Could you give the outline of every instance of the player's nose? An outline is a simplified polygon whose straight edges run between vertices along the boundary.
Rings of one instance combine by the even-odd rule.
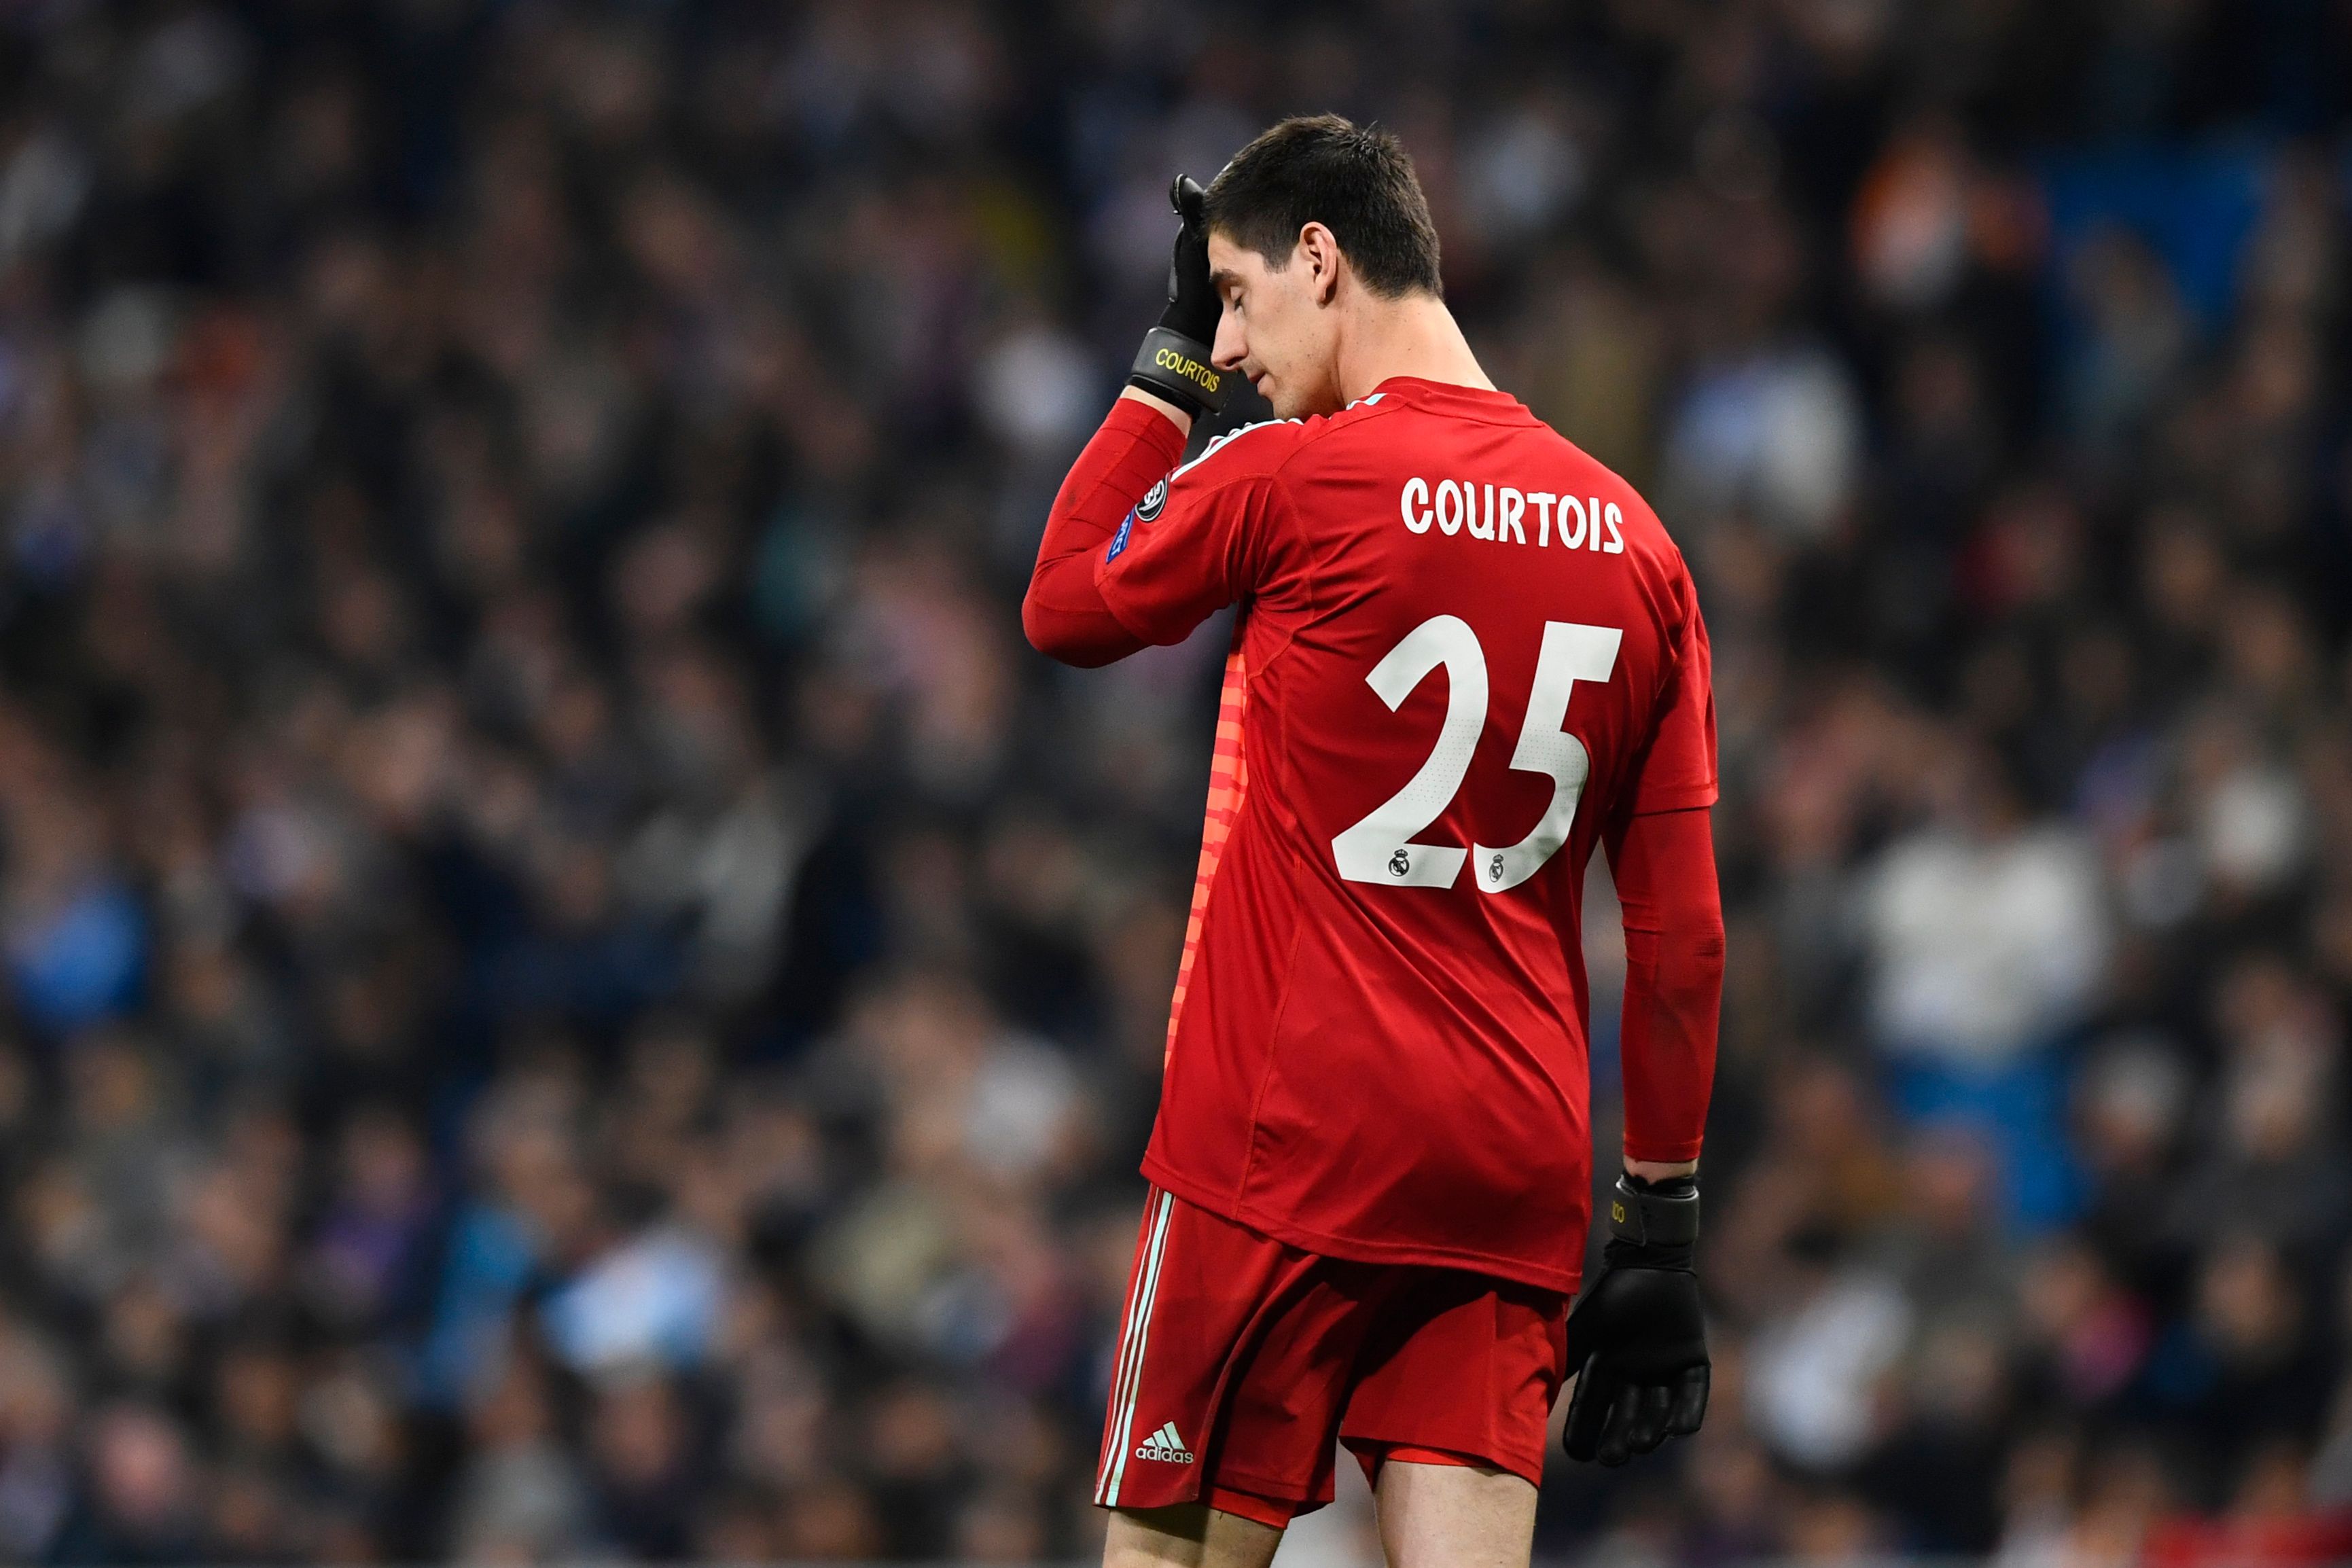
[[[1228,308],[1221,315],[1212,352],[1212,363],[1217,369],[1227,372],[1238,372],[1247,352],[1245,336],[1234,313]]]

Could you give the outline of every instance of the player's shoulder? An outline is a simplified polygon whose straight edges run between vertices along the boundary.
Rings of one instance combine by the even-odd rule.
[[[1559,466],[1563,508],[1569,496],[1583,497],[1588,513],[1608,530],[1601,551],[1622,564],[1616,571],[1620,589],[1646,608],[1647,616],[1666,638],[1676,639],[1698,610],[1696,584],[1687,561],[1666,525],[1634,483],[1548,425],[1538,422],[1539,438]]]
[[[1194,455],[1181,463],[1170,477],[1171,480],[1215,483],[1274,474],[1294,455],[1307,432],[1308,422],[1297,419],[1269,419],[1244,424],[1215,435]]]
[[[1687,567],[1679,547],[1661,518],[1633,482],[1547,424],[1538,422],[1543,437],[1555,446],[1576,479],[1571,489],[1595,498],[1620,514],[1625,546],[1628,554],[1672,577],[1687,576]]]
[[[1397,410],[1395,402],[1376,392],[1330,414],[1295,418],[1274,418],[1244,424],[1215,436],[1194,456],[1178,467],[1173,477],[1193,474],[1215,481],[1253,477],[1273,477],[1371,419]]]

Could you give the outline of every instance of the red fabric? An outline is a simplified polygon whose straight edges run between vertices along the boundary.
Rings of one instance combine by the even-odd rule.
[[[2161,1521],[2151,1530],[2143,1548],[2142,1562],[2149,1568],[2293,1568],[2352,1561],[2352,1512],[2337,1511],[2284,1517],[2211,1520],[2175,1518]]]
[[[1285,1529],[1301,1510],[1297,1502],[1265,1498],[1238,1489],[1212,1485],[1204,1489],[1200,1500],[1213,1509],[1251,1520],[1275,1529]]]
[[[1122,1322],[1094,1500],[1102,1506],[1148,1510],[1198,1500],[1271,1524],[1288,1521],[1219,1500],[1221,1490],[1309,1512],[1333,1497],[1335,1443],[1345,1445],[1370,1468],[1402,1447],[1451,1456],[1540,1481],[1549,1411],[1565,1374],[1567,1295],[1451,1269],[1353,1262],[1304,1252],[1154,1188],[1149,1195]]]
[[[1285,1529],[1299,1513],[1321,1505],[1266,1498],[1242,1489],[1211,1483],[1203,1489],[1200,1500],[1212,1508],[1243,1517],[1275,1529]],[[1353,1442],[1348,1444],[1369,1484],[1377,1489],[1382,1467],[1391,1460],[1459,1468],[1496,1468],[1481,1459],[1442,1450],[1402,1445]]]
[[[1236,1514],[1283,1531],[1304,1511],[1314,1511],[1323,1504],[1294,1502],[1279,1498],[1264,1498],[1234,1486],[1211,1485],[1201,1489],[1200,1500],[1227,1514]],[[1347,1444],[1368,1486],[1381,1487],[1381,1468],[1391,1460],[1403,1460],[1408,1465],[1449,1465],[1465,1469],[1499,1469],[1494,1465],[1462,1453],[1448,1453],[1443,1448],[1415,1448],[1410,1444]]]
[[[1365,1468],[1368,1480],[1377,1484],[1379,1466],[1391,1460],[1457,1468],[1476,1468],[1486,1464],[1483,1460],[1458,1453],[1403,1444],[1372,1445],[1358,1445],[1353,1451]]]
[[[1120,398],[1072,467],[1054,501],[1024,609],[1024,632],[1038,650],[1084,668],[1108,664],[1145,646],[1110,615],[1095,584],[1096,565],[1121,522],[1180,458],[1187,438],[1170,417],[1136,399]]]
[[[1700,1152],[1715,1061],[1725,952],[1722,918],[1707,811],[1692,809],[1632,816],[1616,825],[1608,851],[1623,918],[1627,963],[1620,1050],[1626,1120],[1622,1149],[1626,1159],[1669,1163],[1696,1160]]]
[[[1717,776],[1707,644],[1686,566],[1654,517],[1633,489],[1501,394],[1398,378],[1333,417],[1258,425],[1222,438],[1129,511],[1114,509],[1142,488],[1144,419],[1174,426],[1138,404],[1114,413],[1057,502],[1038,582],[1064,593],[1083,538],[1102,605],[1133,639],[1171,645],[1223,605],[1239,604],[1190,950],[1145,1175],[1161,1188],[1303,1250],[1339,1258],[1454,1267],[1570,1293],[1577,1287],[1589,1214],[1587,993],[1579,929],[1583,870],[1606,823],[1712,804]],[[1645,1104],[1673,1143],[1702,1121],[1707,1092],[1688,1026],[1701,1009],[1661,955],[1671,1018],[1644,1008],[1644,1041],[1665,1039],[1654,1064],[1636,1064]],[[1546,820],[1566,825],[1557,853],[1510,858]],[[1392,710],[1369,677],[1436,649],[1400,680]],[[1415,809],[1381,816],[1417,776],[1433,779]],[[1099,626],[1066,648],[1089,658],[1117,645]]]
[[[1234,823],[1246,795],[1248,778],[1242,749],[1243,717],[1245,707],[1246,670],[1241,649],[1237,646],[1228,652],[1221,689],[1219,713],[1213,739],[1202,846],[1171,1007],[1165,1057],[1172,1052],[1201,942],[1210,891]]]

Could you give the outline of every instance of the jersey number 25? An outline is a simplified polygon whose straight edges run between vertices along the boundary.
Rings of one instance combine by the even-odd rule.
[[[1441,816],[1465,777],[1486,717],[1489,684],[1484,651],[1474,630],[1457,616],[1442,615],[1423,622],[1396,645],[1370,672],[1367,681],[1393,712],[1428,674],[1443,665],[1450,683],[1447,711],[1432,752],[1402,789],[1331,841],[1337,868],[1347,880],[1405,887],[1451,888],[1466,856],[1464,847],[1412,842],[1412,837]],[[1509,765],[1515,770],[1547,774],[1554,783],[1553,797],[1539,820],[1517,843],[1501,848],[1475,843],[1475,885],[1489,894],[1509,890],[1536,874],[1566,840],[1591,765],[1585,746],[1563,727],[1574,682],[1608,680],[1622,638],[1619,628],[1547,621],[1522,731]]]

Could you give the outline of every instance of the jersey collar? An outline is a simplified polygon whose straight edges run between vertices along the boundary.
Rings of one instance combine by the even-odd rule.
[[[1371,396],[1393,396],[1424,408],[1488,419],[1533,423],[1535,417],[1518,400],[1507,393],[1410,376],[1391,376],[1378,384]]]

